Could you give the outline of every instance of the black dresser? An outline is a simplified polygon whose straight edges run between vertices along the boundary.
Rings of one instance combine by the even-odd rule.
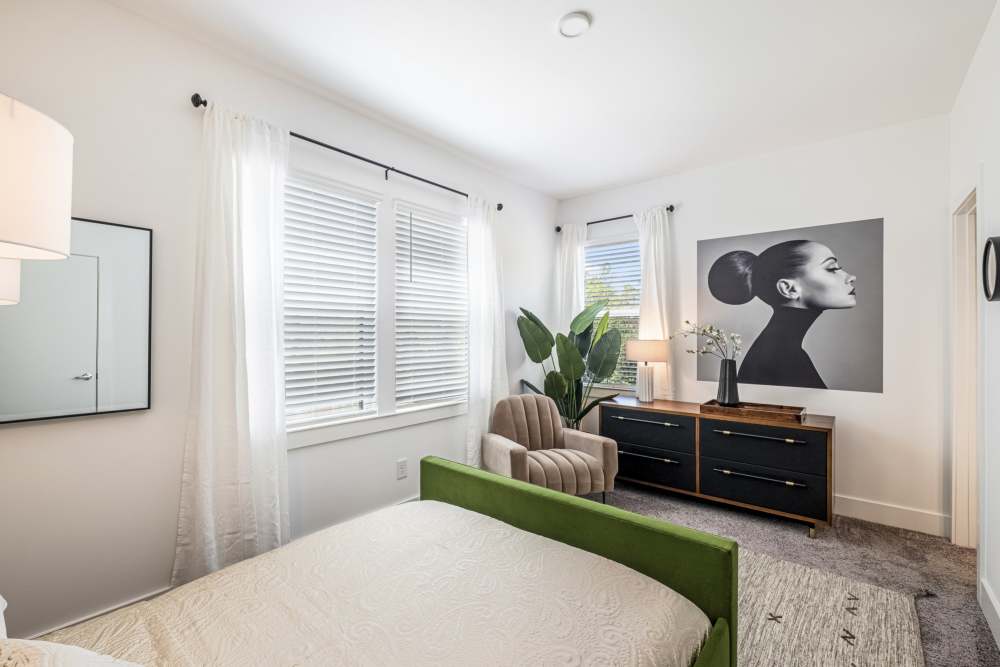
[[[787,423],[748,417],[701,413],[699,404],[674,401],[639,402],[631,398],[617,398],[600,404],[600,433],[618,442],[619,458],[619,479],[777,515],[806,523],[811,537],[817,524],[830,524],[832,517],[834,417],[806,415],[801,423]]]

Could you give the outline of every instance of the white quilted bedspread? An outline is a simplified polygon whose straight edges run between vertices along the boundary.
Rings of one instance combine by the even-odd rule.
[[[659,583],[620,564],[452,505],[425,501],[394,506],[304,537],[282,548],[225,569],[154,598],[42,638],[75,645],[134,662],[152,665],[663,665],[689,667],[710,629],[709,619],[688,600]]]

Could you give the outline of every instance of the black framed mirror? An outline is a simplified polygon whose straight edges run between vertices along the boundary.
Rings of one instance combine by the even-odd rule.
[[[1000,260],[1000,237],[988,237],[984,250],[983,259],[983,281],[985,297],[989,301],[1000,301],[1000,271],[998,271],[998,260]]]
[[[60,261],[21,261],[21,301],[15,305],[0,306],[0,424],[150,409],[151,377],[151,292],[152,229],[81,218],[72,218],[70,256]]]

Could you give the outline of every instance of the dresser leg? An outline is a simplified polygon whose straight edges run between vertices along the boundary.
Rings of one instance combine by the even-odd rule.
[[[808,536],[811,540],[816,538],[816,530],[815,526],[810,526],[808,529]]]

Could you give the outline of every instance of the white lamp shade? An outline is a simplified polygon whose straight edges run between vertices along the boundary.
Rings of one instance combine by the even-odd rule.
[[[0,306],[5,305],[13,305],[19,303],[20,295],[20,261],[12,259],[0,259]]]
[[[0,257],[22,259],[65,259],[70,252],[73,139],[71,134],[62,126],[38,111],[10,97],[0,94]]]
[[[668,359],[668,340],[639,340],[631,340],[626,342],[626,359],[630,361],[641,362],[666,362]]]

